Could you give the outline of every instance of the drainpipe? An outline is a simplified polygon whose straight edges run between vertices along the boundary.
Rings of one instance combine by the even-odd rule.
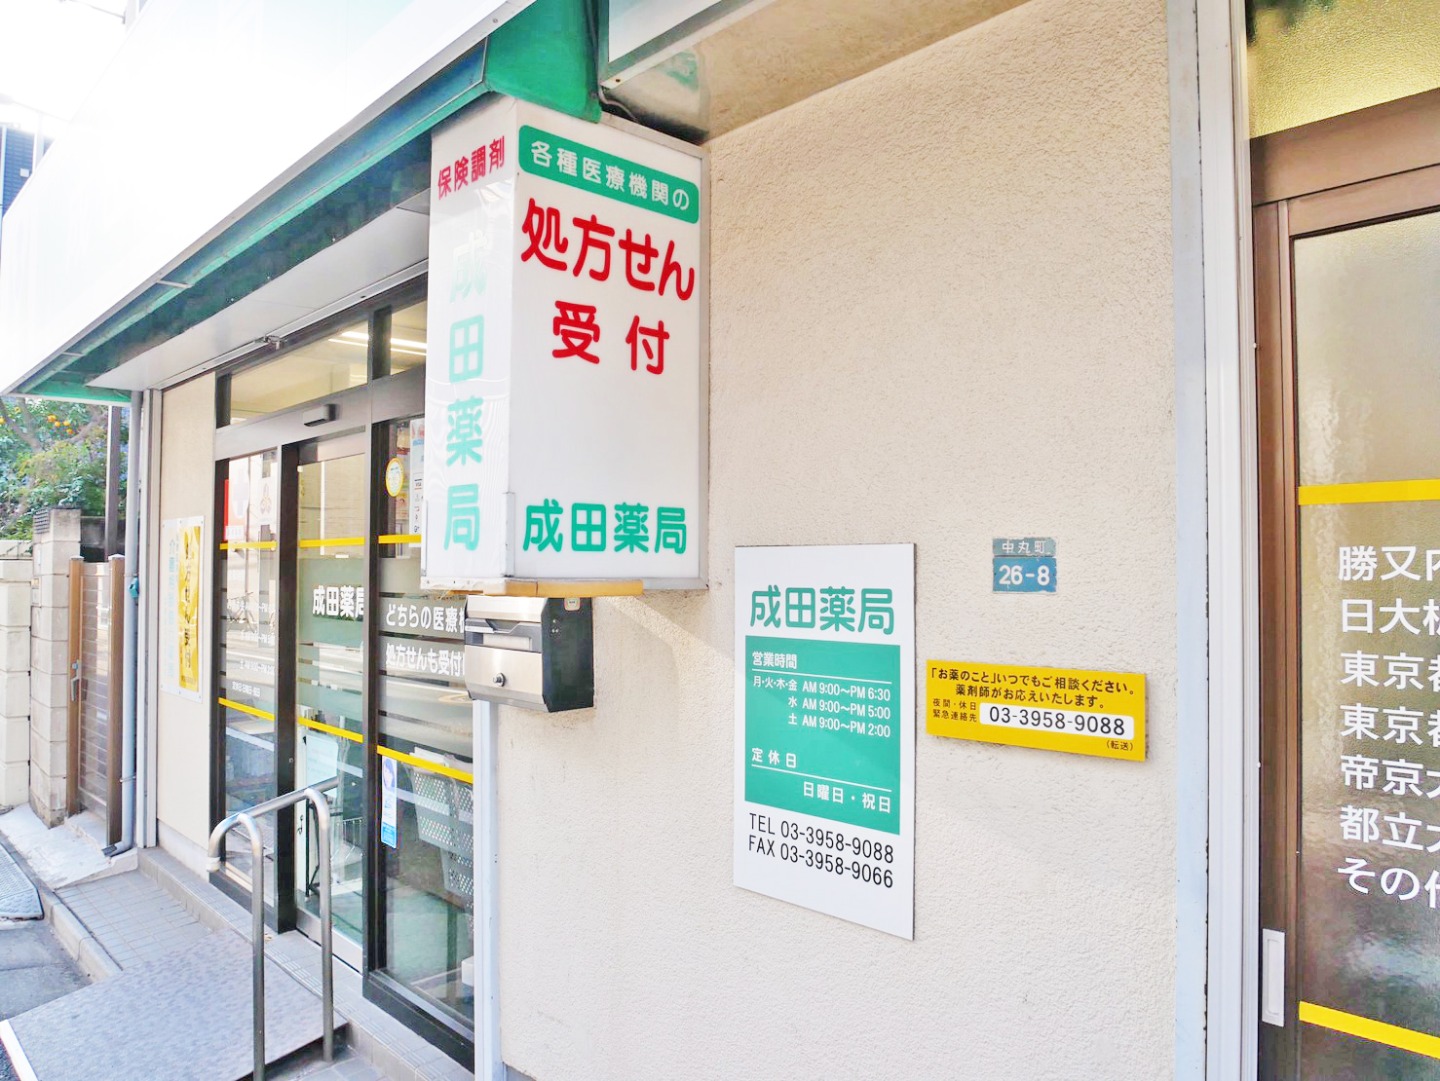
[[[478,966],[475,975],[475,1074],[478,1081],[502,1081],[506,1076],[500,1045],[498,887],[498,707],[488,699],[477,699],[471,704],[474,727],[474,779],[473,830],[475,846],[473,896],[475,913],[473,955]]]
[[[120,550],[121,544],[119,514],[120,457],[121,453],[120,431],[122,421],[120,405],[113,405],[108,408],[107,420],[106,482],[104,531],[103,544],[104,557],[107,561]]]
[[[131,396],[126,454],[126,512],[124,550],[127,584],[123,617],[123,655],[121,780],[122,828],[120,842],[103,850],[106,856],[114,856],[130,850],[135,845],[138,652],[138,618],[139,574],[142,561],[138,540],[142,499],[139,490],[136,448],[142,420],[142,394],[136,390]]]

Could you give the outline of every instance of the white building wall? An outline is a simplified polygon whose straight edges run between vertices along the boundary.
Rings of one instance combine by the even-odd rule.
[[[157,816],[161,843],[192,863],[207,842],[210,827],[211,667],[212,636],[209,630],[211,596],[207,591],[202,606],[201,697],[198,702],[155,686],[156,721]],[[208,374],[164,392],[161,413],[161,448],[158,461],[159,521],[153,523],[151,536],[159,538],[163,520],[195,516],[206,518],[203,581],[213,582],[214,510],[214,468],[212,464],[215,423],[215,377]],[[157,620],[152,648],[159,649]]]
[[[1164,7],[1139,0],[1034,0],[981,26],[722,138],[713,149],[710,591],[597,603],[595,711],[551,717],[504,710],[499,760],[502,1043],[505,1061],[541,1081],[864,1078],[1162,1079],[1174,1072],[1175,518],[1168,102]],[[918,733],[916,939],[908,943],[731,886],[733,546],[886,541],[917,543],[918,657],[1142,671],[1149,678],[1149,761],[1137,764],[943,740]],[[1059,594],[1051,598],[991,594],[992,537],[1050,535],[1059,543]]]

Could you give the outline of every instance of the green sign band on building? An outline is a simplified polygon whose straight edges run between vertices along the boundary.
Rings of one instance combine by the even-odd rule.
[[[524,124],[520,129],[520,168],[528,173],[607,197],[632,206],[645,208],[693,225],[699,220],[700,198],[698,186],[690,181]]]

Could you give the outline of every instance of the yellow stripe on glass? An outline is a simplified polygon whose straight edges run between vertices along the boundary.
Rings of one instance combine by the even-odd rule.
[[[217,697],[217,702],[223,707],[241,712],[265,721],[274,722],[275,714],[222,697]]]
[[[1399,502],[1433,501],[1440,500],[1440,479],[1424,480],[1383,481],[1325,485],[1303,485],[1298,488],[1298,502],[1300,506]]]
[[[400,752],[383,746],[376,749],[381,757],[389,758],[419,769],[473,784],[473,774],[429,759]]]
[[[338,538],[318,538],[302,539],[298,541],[298,546],[302,548],[345,547],[363,546],[365,542],[364,537],[342,537]]]
[[[345,547],[363,546],[364,537],[343,537],[341,538],[313,538],[299,540],[298,544],[300,548]],[[258,549],[263,550],[271,550],[277,547],[277,541],[253,541],[251,542],[222,542],[220,546],[221,551]],[[419,544],[422,539],[422,534],[382,534],[377,539],[380,544]]]
[[[297,723],[304,727],[321,732],[357,743],[363,743],[363,738],[360,733],[323,723],[309,718],[297,717]]]
[[[1440,1059],[1440,1037],[1403,1028],[1308,1002],[1302,1001],[1298,1004],[1298,1015],[1300,1021],[1435,1059]]]

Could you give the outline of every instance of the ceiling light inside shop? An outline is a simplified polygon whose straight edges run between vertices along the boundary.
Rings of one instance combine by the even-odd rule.
[[[391,337],[390,342],[392,352],[408,355],[423,357],[427,355],[427,343],[423,341]],[[368,346],[369,340],[368,332],[358,330],[344,331],[339,337],[328,339],[330,343],[357,346]]]

